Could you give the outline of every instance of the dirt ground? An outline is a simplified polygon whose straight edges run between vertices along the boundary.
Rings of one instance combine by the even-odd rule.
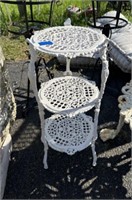
[[[102,141],[99,136],[96,142],[96,150],[98,157],[96,168],[92,166],[92,153],[90,147],[72,156],[69,156],[64,153],[60,153],[50,148],[48,155],[48,161],[49,169],[45,170],[43,166],[43,160],[44,148],[41,139],[40,124],[37,105],[31,89],[30,94],[28,113],[24,112],[27,99],[27,72],[28,62],[7,62],[6,64],[9,70],[9,74],[11,78],[11,82],[16,100],[17,106],[17,117],[11,132],[12,136],[12,141],[13,147],[9,167],[5,191],[4,195],[4,199],[131,199],[132,192],[131,185],[131,149],[132,145],[129,126],[126,123],[119,134],[114,140],[110,140],[106,142]],[[119,116],[119,111],[117,98],[121,93],[121,87],[130,80],[130,75],[123,72],[116,66],[112,65],[110,68],[110,74],[107,83],[106,88],[102,102],[99,120],[98,132],[105,127],[116,127]],[[73,68],[73,74],[84,76],[87,78],[92,78],[99,84],[100,67],[98,65],[95,69],[92,67]],[[61,66],[52,70],[55,76],[62,75],[64,68]],[[49,80],[44,69],[43,76],[45,80]],[[47,118],[50,114],[46,111],[45,117]]]

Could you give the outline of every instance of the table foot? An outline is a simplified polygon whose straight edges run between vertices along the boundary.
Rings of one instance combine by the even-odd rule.
[[[48,169],[48,166],[45,162],[44,165],[44,169]]]
[[[94,168],[97,165],[97,162],[96,161],[93,161],[92,165],[93,165]],[[97,160],[97,159],[96,159]]]
[[[44,168],[44,169],[48,169],[47,159],[46,161],[45,157],[45,155],[43,160]]]
[[[66,77],[66,75],[72,75],[72,72],[70,71],[66,71],[63,73]]]

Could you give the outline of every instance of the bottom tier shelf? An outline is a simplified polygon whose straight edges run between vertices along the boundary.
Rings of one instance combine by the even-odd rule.
[[[43,135],[47,141],[50,147],[58,151],[68,153],[66,154],[72,155],[76,152],[84,149],[90,145],[92,141],[94,129],[94,124],[91,117],[84,114],[79,114],[73,117],[70,117],[66,115],[54,114],[56,115],[53,115],[49,118],[45,120],[45,134]]]

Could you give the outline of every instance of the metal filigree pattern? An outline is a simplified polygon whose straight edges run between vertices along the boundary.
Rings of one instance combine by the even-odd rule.
[[[95,31],[89,28],[83,27],[70,26],[64,27],[66,26],[62,26],[60,27],[54,27],[35,32],[35,35],[32,36],[31,40],[30,40],[37,49],[43,52],[56,55],[63,55],[66,57],[70,57],[70,58],[78,56],[90,56],[91,53],[96,52],[97,54],[97,47],[100,48],[103,46],[99,46],[107,39],[102,34]],[[44,41],[49,41],[53,43],[52,45],[39,45],[39,42],[43,42]]]
[[[45,136],[48,143],[52,148],[61,152],[64,152],[70,155],[74,154],[75,152],[80,151],[90,145],[93,135],[93,126],[92,117],[88,116],[84,114],[80,114],[75,116],[71,118],[65,115],[61,115],[57,114],[45,120]]]
[[[51,80],[46,83],[42,84],[41,88],[39,91],[39,98],[44,107],[51,111],[55,113],[58,112],[64,111],[68,112],[69,109],[71,113],[71,110],[75,111],[75,109],[77,109],[79,114],[85,107],[85,111],[88,110],[93,107],[93,103],[97,100],[99,92],[98,88],[93,83],[95,82],[91,82],[83,78],[79,77],[69,76],[65,76],[67,77],[63,77],[55,78]]]

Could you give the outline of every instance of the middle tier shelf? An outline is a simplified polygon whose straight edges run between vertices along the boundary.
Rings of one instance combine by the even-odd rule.
[[[48,110],[53,113],[63,113],[68,114],[72,113],[74,117],[74,115],[85,112],[93,108],[98,98],[99,94],[99,90],[94,81],[90,81],[86,79],[81,77],[71,76],[66,76],[62,77],[56,78],[50,80],[47,82],[41,84],[41,87],[38,93],[38,94],[40,101],[44,107]]]

